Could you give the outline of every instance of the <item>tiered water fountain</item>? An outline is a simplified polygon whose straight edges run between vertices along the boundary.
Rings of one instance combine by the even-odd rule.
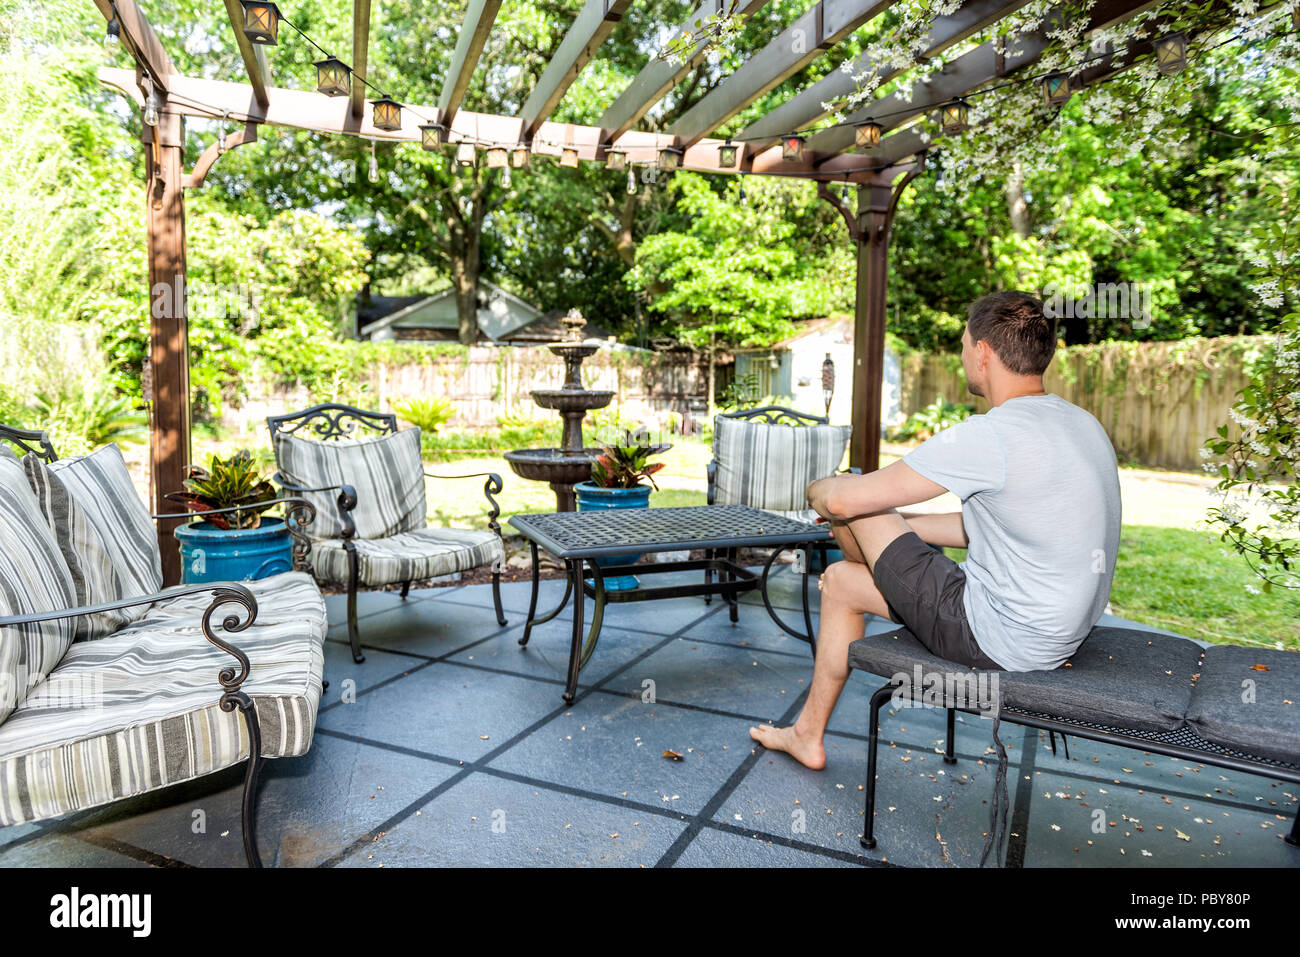
[[[548,482],[556,496],[558,512],[575,511],[574,485],[589,479],[591,470],[591,456],[599,453],[599,448],[585,449],[582,434],[582,421],[588,411],[607,407],[615,394],[611,391],[590,391],[583,388],[581,380],[581,365],[583,360],[597,351],[600,346],[583,344],[582,329],[587,322],[577,309],[572,309],[561,321],[567,328],[567,342],[548,347],[552,353],[564,359],[566,372],[563,387],[557,390],[533,390],[530,395],[540,407],[558,411],[564,419],[561,448],[524,449],[507,452],[505,457],[514,472],[524,479]]]

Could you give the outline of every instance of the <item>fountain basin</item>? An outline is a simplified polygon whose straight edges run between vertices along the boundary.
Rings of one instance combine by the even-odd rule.
[[[613,391],[562,390],[535,390],[530,393],[536,404],[543,408],[564,412],[583,412],[608,406],[615,394]]]
[[[599,455],[602,450],[598,447],[584,450],[568,451],[556,448],[523,449],[506,452],[504,456],[514,472],[522,478],[534,481],[541,481],[559,485],[572,485],[589,480],[593,456]]]

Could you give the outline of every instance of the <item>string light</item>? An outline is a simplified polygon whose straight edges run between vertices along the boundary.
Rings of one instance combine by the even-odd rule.
[[[1182,71],[1187,66],[1187,51],[1188,43],[1186,34],[1180,32],[1166,35],[1159,38],[1155,41],[1155,49],[1157,68],[1162,75],[1173,75]]]
[[[576,148],[572,146],[566,146],[562,148],[560,163],[562,167],[575,168],[579,165],[578,160],[578,152]]]
[[[324,59],[313,63],[317,71],[317,92],[329,96],[349,96],[351,92],[351,69],[333,56],[328,56]]]
[[[494,145],[486,150],[487,167],[491,169],[504,168],[508,169],[507,160],[508,160],[506,148],[500,145]]]
[[[529,161],[529,147],[521,144],[514,147],[511,153],[511,163],[516,168],[523,168],[527,166]]]
[[[110,1],[110,7],[111,15],[107,25],[105,39],[105,45],[112,49],[116,49],[120,43],[120,31],[121,29],[116,6]]]
[[[729,136],[727,141],[718,147],[719,157],[719,165],[723,167],[733,168],[736,164],[738,149],[737,145],[732,143]]]
[[[1070,99],[1074,92],[1068,74],[1058,71],[1053,71],[1042,78],[1042,86],[1045,102],[1053,106],[1062,106]]]
[[[509,165],[505,165],[502,169],[501,184],[503,188],[508,189],[511,187],[512,177],[511,172],[511,168]]]
[[[144,124],[151,127],[157,127],[159,123],[161,103],[154,88],[150,82],[142,117]]]
[[[474,143],[469,141],[461,141],[457,147],[456,156],[456,160],[457,164],[463,167],[470,167],[475,165],[477,156]]]
[[[618,149],[610,149],[606,151],[606,169],[615,170],[623,170],[626,166],[626,155],[625,151]]]
[[[782,137],[782,160],[788,162],[802,162],[804,153],[805,137],[796,133],[792,133]]]
[[[627,170],[627,174],[626,193],[633,196],[637,191],[637,185],[635,171],[633,167],[629,166]]]
[[[941,107],[941,126],[944,133],[949,134],[958,133],[969,129],[969,105],[966,100],[959,97]]]
[[[276,4],[259,0],[241,0],[244,16],[242,31],[251,42],[266,45],[275,45],[277,41],[278,27],[281,15]]]
[[[376,128],[389,132],[396,131],[402,129],[401,105],[387,96],[372,101],[372,123]]]
[[[375,141],[371,139],[368,175],[370,183],[378,183],[379,179],[379,170],[377,162],[376,149]]]
[[[658,150],[657,167],[658,169],[671,172],[680,168],[684,150],[676,147],[665,147]]]
[[[867,119],[866,121],[855,126],[855,144],[860,149],[871,149],[880,145],[883,131],[883,126],[872,119]]]

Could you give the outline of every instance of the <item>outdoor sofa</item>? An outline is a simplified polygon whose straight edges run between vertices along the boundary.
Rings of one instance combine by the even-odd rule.
[[[87,455],[59,461],[45,434],[0,426],[0,437],[27,453],[21,460],[0,441],[0,709],[0,826],[15,825],[72,813],[200,777],[246,762],[242,812],[244,848],[249,866],[261,866],[256,843],[256,786],[264,759],[304,755],[311,745],[322,686],[326,612],[319,590],[309,575],[295,569],[259,581],[162,587],[160,556],[152,518],[134,491],[120,451],[112,444]],[[285,500],[300,559],[314,509],[302,500]]]
[[[1179,636],[1097,625],[1067,664],[1055,670],[1030,672],[978,671],[934,656],[905,628],[859,639],[849,645],[849,666],[890,679],[870,698],[863,848],[874,848],[875,798],[880,709],[896,697],[947,709],[945,763],[954,764],[955,711],[990,714],[998,761],[985,858],[993,846],[1000,848],[1007,817],[1007,755],[997,734],[1000,721],[1047,730],[1058,733],[1300,784],[1300,653],[1252,647],[1201,644]],[[1300,808],[1285,839],[1292,847],[1300,847]],[[916,675],[941,678],[929,688],[917,688]],[[984,674],[983,684],[971,679]]]

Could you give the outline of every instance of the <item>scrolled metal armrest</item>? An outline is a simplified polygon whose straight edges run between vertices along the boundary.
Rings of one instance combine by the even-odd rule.
[[[500,514],[500,505],[493,496],[502,492],[504,487],[502,479],[499,474],[492,472],[469,473],[454,475],[443,475],[425,471],[424,476],[442,479],[454,479],[486,477],[487,481],[484,484],[484,494],[489,504],[488,525],[491,530],[501,537],[500,527],[496,520]]]
[[[319,487],[304,487],[288,482],[284,477],[282,472],[276,472],[271,479],[287,491],[299,493],[339,491],[337,502],[339,507],[344,539],[352,539],[356,532],[355,523],[350,513],[356,508],[358,501],[355,487],[344,483]]]

